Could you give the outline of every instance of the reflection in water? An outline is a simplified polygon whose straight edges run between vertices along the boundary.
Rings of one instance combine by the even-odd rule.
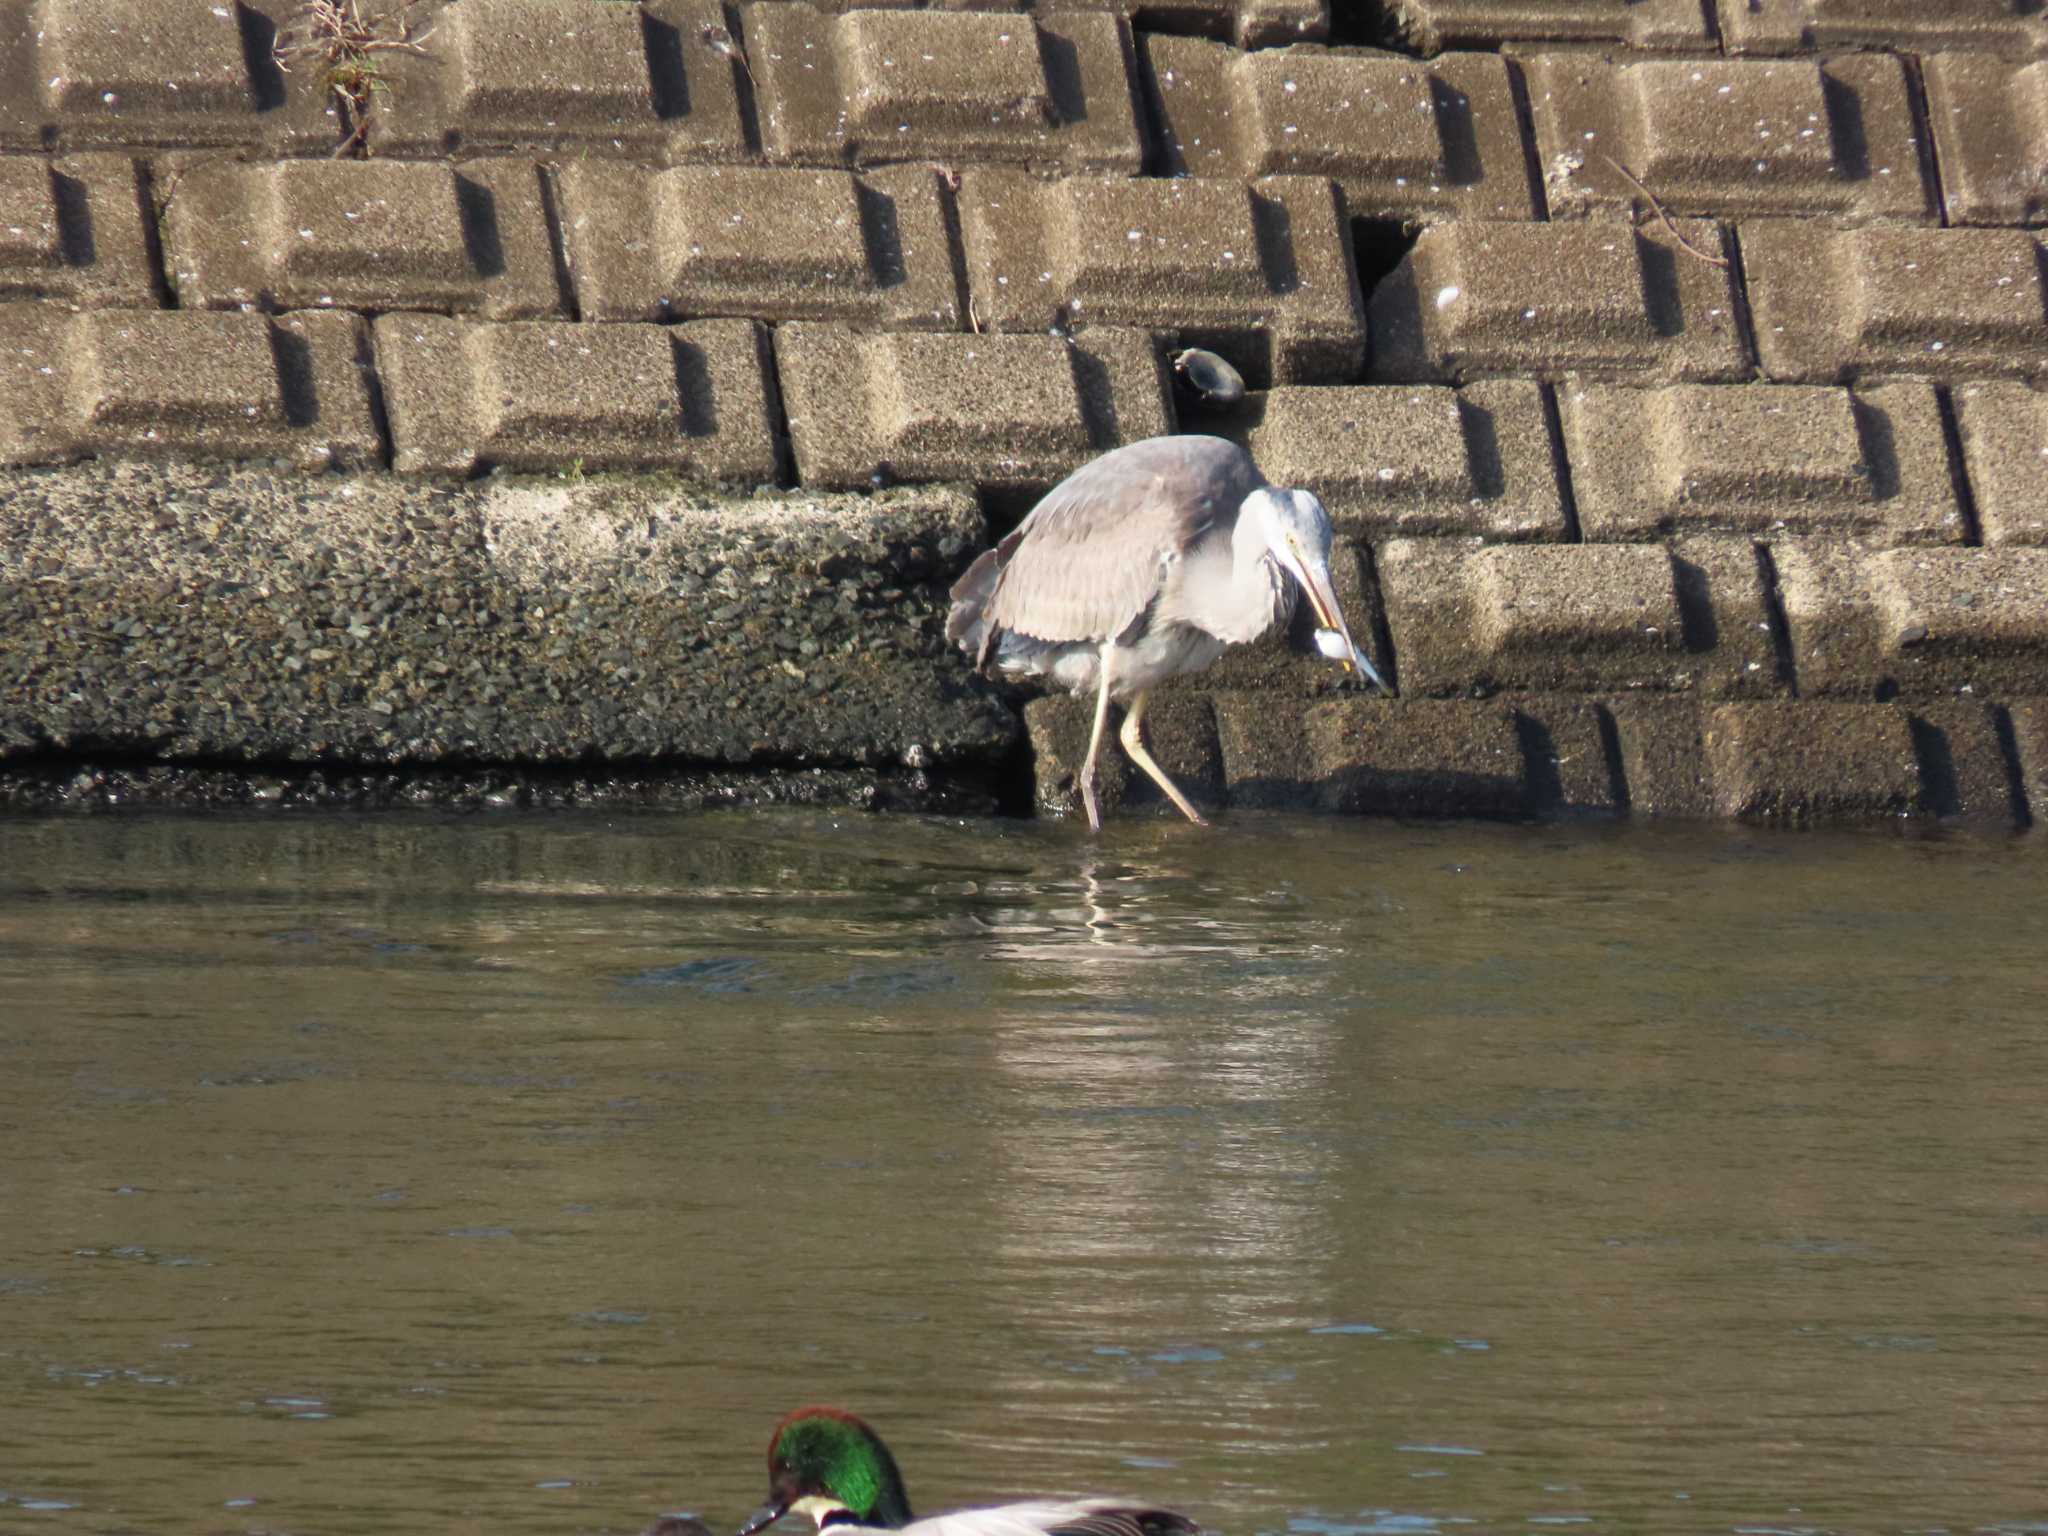
[[[1098,843],[1057,829],[796,814],[621,821],[96,820],[0,823],[0,1124],[10,1148],[0,1221],[0,1388],[13,1406],[0,1512],[75,1530],[637,1532],[662,1509],[703,1510],[719,1530],[757,1500],[766,1427],[797,1402],[843,1399],[897,1446],[922,1508],[1029,1493],[1128,1491],[1180,1503],[1228,1533],[1426,1531],[1567,1524],[1708,1531],[2014,1527],[2037,1519],[2044,1301],[2048,904],[2027,844],[1253,820],[1217,830],[1124,824]]]

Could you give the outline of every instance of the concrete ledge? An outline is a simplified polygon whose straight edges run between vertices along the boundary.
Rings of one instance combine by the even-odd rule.
[[[0,475],[0,759],[63,753],[152,757],[203,764],[694,764],[765,766],[997,763],[1017,740],[1016,718],[943,642],[944,587],[984,539],[976,503],[957,489],[930,489],[865,498],[785,497],[715,501],[643,483],[490,480],[457,489],[379,476],[342,481],[134,464]]]

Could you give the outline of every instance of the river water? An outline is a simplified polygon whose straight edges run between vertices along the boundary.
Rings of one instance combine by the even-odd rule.
[[[723,1534],[766,1492],[762,1450],[780,1412],[816,1400],[860,1410],[890,1439],[920,1511],[1024,1493],[1127,1492],[1179,1505],[1220,1533],[2048,1529],[2048,845],[2019,840],[1234,818],[1211,833],[1164,821],[1076,827],[798,813],[631,819],[52,819],[0,823],[0,1522],[6,1532],[576,1533],[637,1531],[662,1510],[698,1510]]]

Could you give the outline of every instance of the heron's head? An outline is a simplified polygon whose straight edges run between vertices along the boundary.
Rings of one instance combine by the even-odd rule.
[[[813,1517],[820,1531],[829,1524],[846,1522],[893,1528],[908,1524],[912,1516],[899,1473],[890,1452],[875,1432],[860,1418],[835,1408],[811,1407],[792,1412],[777,1424],[769,1449],[770,1492],[768,1501],[748,1519],[738,1536],[751,1536],[792,1511]]]
[[[1328,564],[1334,533],[1328,514],[1314,494],[1298,489],[1260,486],[1247,497],[1240,511],[1240,538],[1248,525],[1255,538],[1264,545],[1264,555],[1295,581],[1307,597],[1317,617],[1319,628],[1341,637],[1341,645],[1328,650],[1344,667],[1358,671],[1384,692],[1393,691],[1352,640],[1336,598]]]

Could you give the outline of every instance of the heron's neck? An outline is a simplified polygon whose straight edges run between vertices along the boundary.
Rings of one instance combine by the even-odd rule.
[[[1292,585],[1269,555],[1264,529],[1255,517],[1241,516],[1234,529],[1226,591],[1220,559],[1205,580],[1191,570],[1191,618],[1199,627],[1230,643],[1243,643],[1256,639],[1287,613]]]

